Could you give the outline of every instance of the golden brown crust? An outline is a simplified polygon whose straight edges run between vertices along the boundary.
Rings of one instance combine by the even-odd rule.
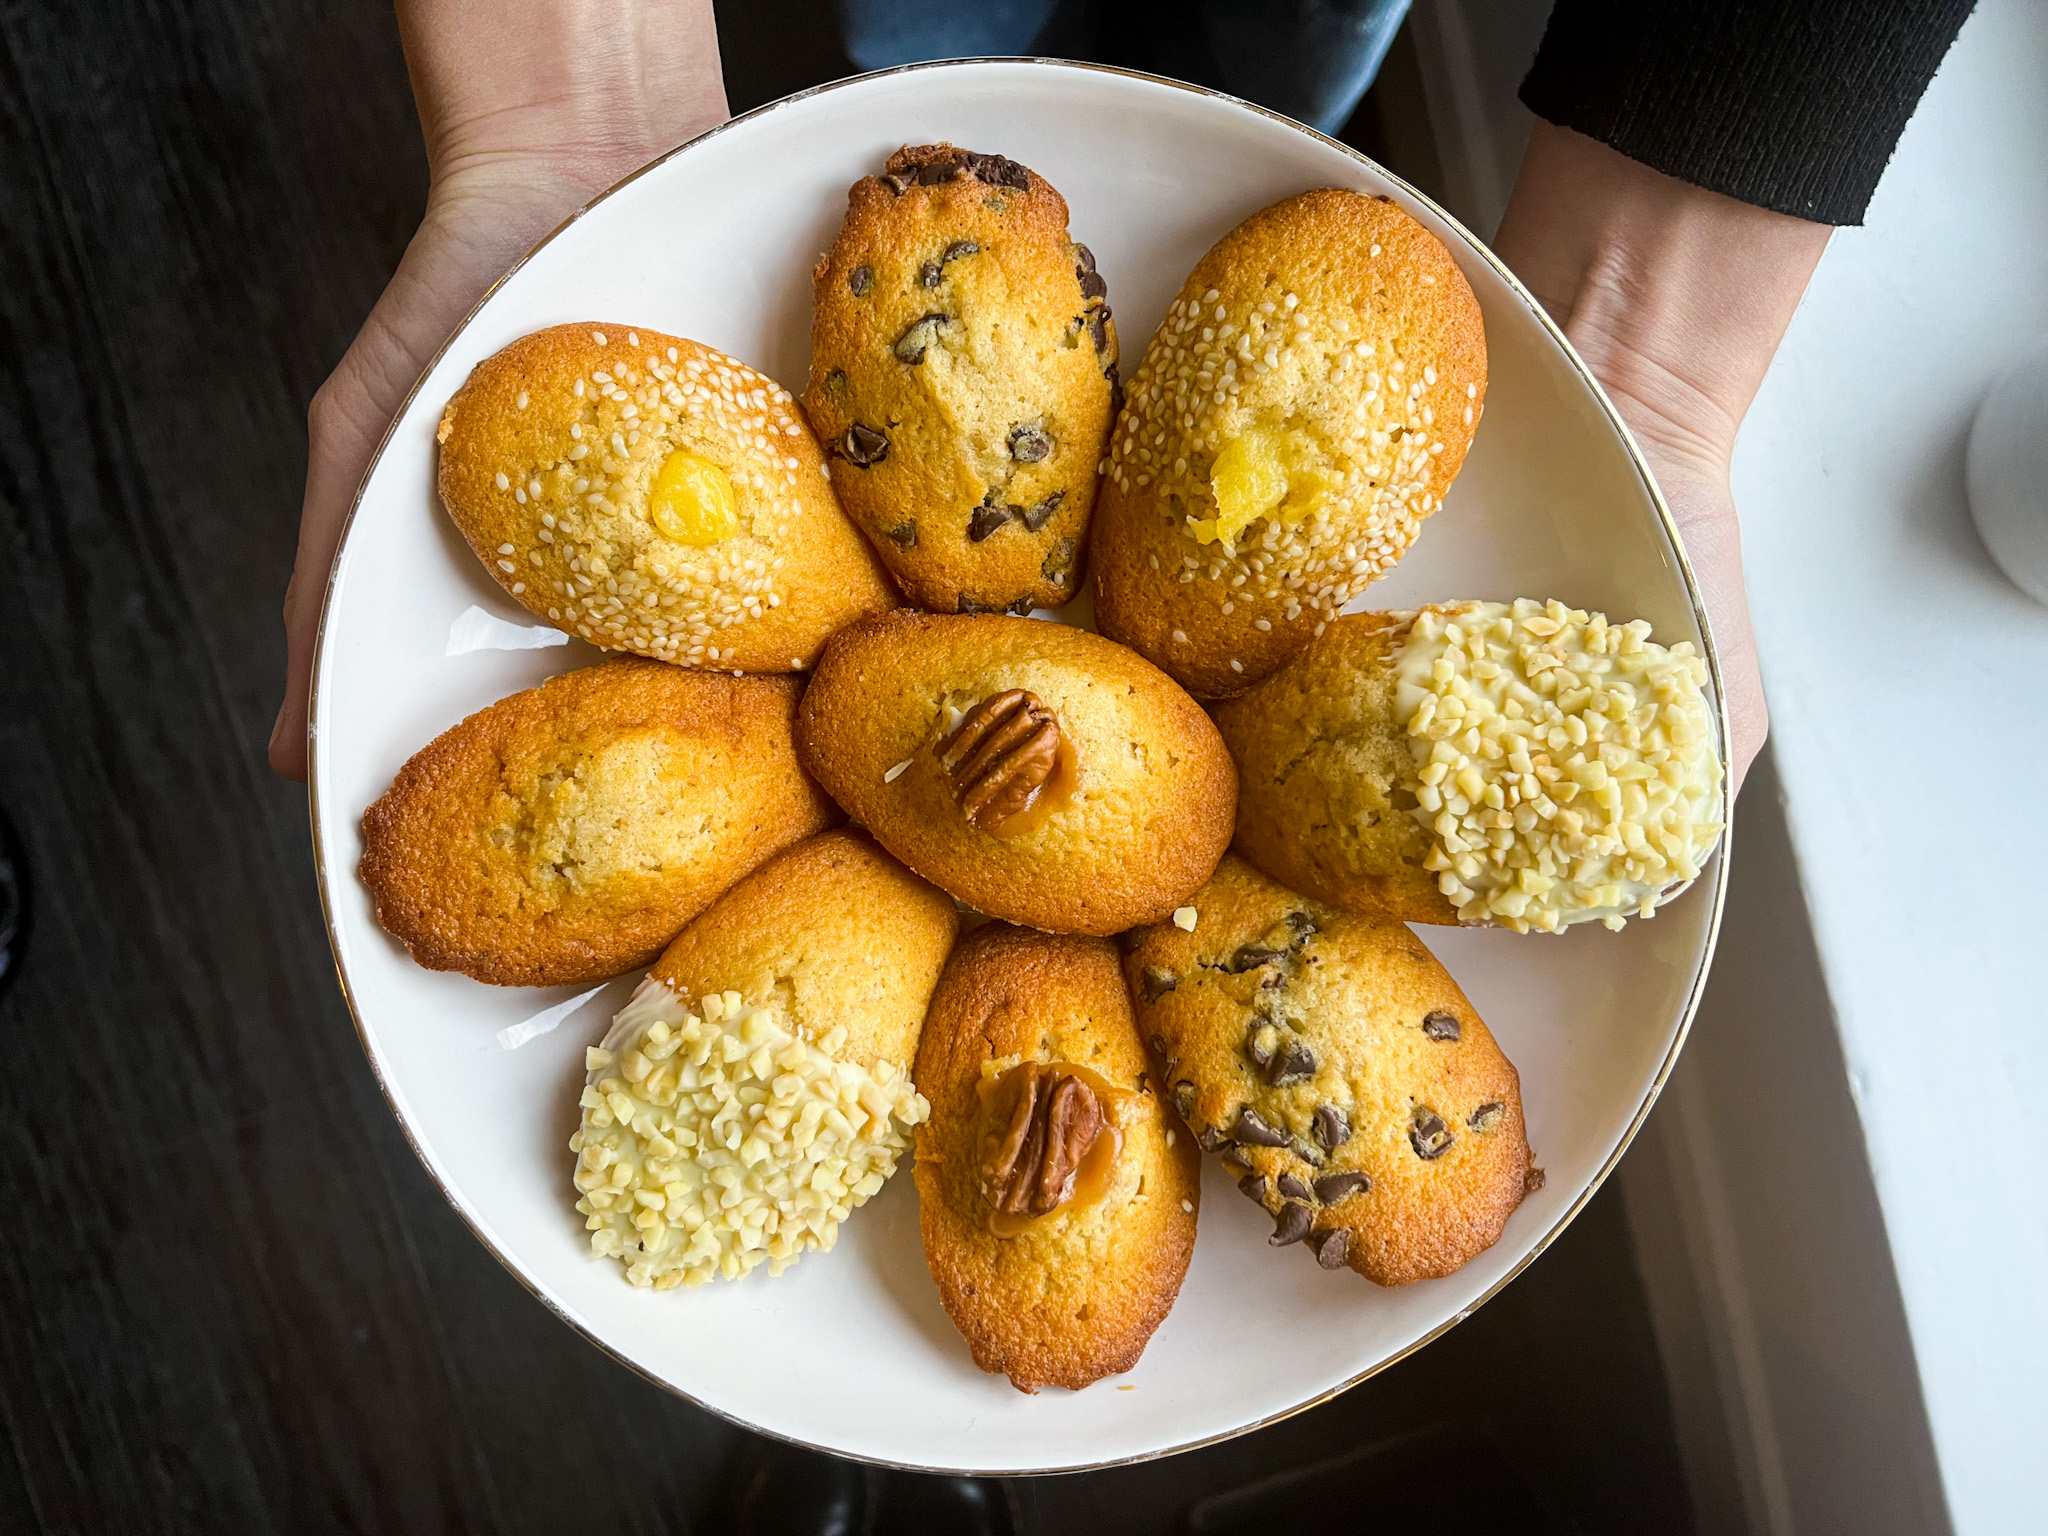
[[[1274,880],[1337,907],[1412,922],[1455,925],[1458,913],[1423,862],[1433,844],[1429,831],[1414,817],[1416,768],[1404,721],[1397,710],[1393,658],[1407,638],[1411,614],[1357,614],[1338,618],[1288,665],[1246,694],[1211,711],[1239,769],[1241,786],[1235,846],[1241,855]]]
[[[1390,201],[1327,188],[1275,203],[1231,231],[1197,264],[1147,351],[1113,435],[1092,550],[1099,628],[1163,667],[1199,698],[1232,697],[1277,668],[1405,549],[1420,521],[1437,507],[1461,466],[1485,400],[1486,356],[1482,319],[1469,286],[1442,242]],[[1342,489],[1290,531],[1269,514],[1249,526],[1231,554],[1222,543],[1199,543],[1188,524],[1217,515],[1208,475],[1223,447],[1253,429],[1304,432]]]
[[[499,984],[536,986],[604,979],[647,964],[690,919],[769,854],[836,821],[838,812],[798,766],[790,738],[799,691],[794,679],[742,679],[693,673],[655,662],[621,658],[562,675],[475,713],[415,754],[364,816],[360,876],[375,900],[379,921],[424,966]]]
[[[973,156],[944,144],[901,149],[883,175],[855,183],[840,235],[816,267],[812,365],[804,409],[832,456],[834,489],[912,601],[935,611],[1027,611],[1066,602],[1078,592],[1102,453],[1110,425],[1117,341],[1089,256],[1068,237],[1065,200],[1042,178],[1001,157]],[[918,322],[937,314],[918,362],[916,341],[897,346]],[[957,167],[946,180],[922,182],[946,167]]]
[[[819,447],[788,391],[749,367],[697,342],[601,321],[559,326],[530,334],[480,363],[447,406],[440,427],[439,489],[451,517],[494,579],[537,616],[594,643],[688,666],[772,673],[807,668],[828,634],[854,618],[895,606],[894,589],[835,501]],[[719,465],[732,484],[737,530],[712,544],[691,544],[666,535],[649,516],[650,490],[667,455],[681,449]]]
[[[918,1129],[916,1171],[926,1257],[947,1311],[983,1370],[1004,1374],[1026,1393],[1048,1385],[1076,1389],[1133,1366],[1175,1301],[1195,1244],[1200,1158],[1177,1118],[1153,1090],[1112,945],[1105,940],[1037,934],[1001,923],[982,926],[962,940],[935,991],[913,1076],[932,1106],[931,1120]],[[1122,1092],[1109,1111],[1123,1144],[1100,1199],[1063,1204],[1010,1238],[993,1235],[983,1194],[983,1113],[979,1085],[989,1063],[999,1070],[1021,1060],[1084,1066]]]
[[[816,1042],[843,1025],[848,1035],[833,1056],[872,1071],[879,1060],[906,1068],[915,1054],[927,1004],[959,929],[958,911],[951,900],[898,863],[857,828],[830,830],[785,849],[743,879],[676,937],[650,971],[692,1005],[709,992],[737,991],[748,1004],[780,1003],[799,1036]]]
[[[1194,902],[1199,917],[1192,933],[1164,924],[1135,935],[1124,965],[1144,1035],[1177,1103],[1206,1146],[1220,1147],[1276,1222],[1295,1221],[1312,1255],[1341,1231],[1341,1248],[1321,1255],[1326,1268],[1341,1262],[1383,1286],[1448,1275],[1490,1246],[1535,1180],[1523,1122],[1518,1075],[1447,971],[1403,924],[1332,911],[1286,891],[1231,855]],[[1370,1187],[1350,1189],[1315,1182],[1362,1172]],[[1287,1144],[1255,1144],[1272,1138],[1242,1116],[1247,1108]],[[1317,1120],[1326,1106],[1343,1116],[1342,1128]],[[1282,1176],[1292,1180],[1301,1199],[1282,1193]]]
[[[1215,728],[1197,704],[1157,670],[1129,651],[1094,634],[1046,621],[998,616],[934,616],[901,611],[853,625],[833,638],[806,694],[798,729],[799,750],[807,767],[850,814],[910,867],[979,911],[1049,931],[1107,935],[1166,915],[1206,879],[1230,840],[1237,777]],[[1056,714],[1075,761],[1071,797],[1035,829],[1005,840],[970,826],[937,748],[951,728],[946,715],[1009,689],[1027,690]]]

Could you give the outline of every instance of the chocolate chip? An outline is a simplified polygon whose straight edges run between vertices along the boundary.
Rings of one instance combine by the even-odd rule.
[[[1468,1118],[1468,1127],[1481,1132],[1490,1132],[1499,1124],[1505,1107],[1499,1102],[1486,1102],[1478,1106]]]
[[[899,361],[912,366],[921,363],[927,351],[937,340],[940,328],[952,322],[952,317],[943,313],[931,312],[921,317],[906,328],[894,345],[893,352]]]
[[[861,423],[853,423],[841,438],[840,451],[847,460],[858,467],[871,467],[886,458],[890,446],[889,439],[882,431]]]
[[[1543,1190],[1547,1181],[1546,1171],[1533,1165],[1525,1172],[1524,1187],[1525,1196]]]
[[[1179,980],[1177,973],[1158,966],[1147,966],[1143,973],[1141,990],[1144,1002],[1148,1005],[1156,1003],[1158,999],[1177,988]]]
[[[967,157],[968,167],[978,178],[987,183],[1020,191],[1027,191],[1029,187],[1029,173],[1022,165],[1001,155],[971,153]]]
[[[1013,600],[1002,610],[1013,616],[1028,616],[1037,606],[1035,600],[1029,593]],[[1013,506],[1012,511],[1016,510]]]
[[[1240,1113],[1233,1136],[1236,1141],[1256,1146],[1279,1147],[1286,1145],[1288,1138],[1268,1123],[1253,1109],[1247,1106]]]
[[[1038,426],[1024,424],[1013,427],[1008,438],[1008,447],[1011,458],[1022,463],[1038,463],[1048,457],[1053,447],[1051,439]]]
[[[1088,268],[1077,268],[1077,277],[1084,300],[1106,297],[1107,284],[1098,272]]]
[[[951,243],[942,253],[940,259],[942,265],[966,256],[979,253],[980,249],[978,242],[972,239],[965,239]]]
[[[1125,931],[1116,936],[1115,942],[1120,952],[1125,955],[1133,954],[1142,947],[1149,935],[1149,928],[1139,926]]]
[[[1350,1241],[1350,1232],[1342,1228],[1334,1228],[1313,1236],[1311,1240],[1318,1265],[1325,1270],[1336,1270],[1346,1266]]]
[[[1277,1215],[1275,1231],[1268,1239],[1270,1245],[1276,1247],[1287,1246],[1300,1241],[1307,1237],[1311,1228],[1313,1219],[1310,1208],[1306,1205],[1290,1202],[1283,1205]]]
[[[1418,1106],[1413,1113],[1409,1139],[1417,1155],[1424,1160],[1435,1160],[1453,1145],[1454,1137],[1442,1119],[1433,1110]]]
[[[928,289],[937,288],[942,278],[941,263],[936,260],[928,260],[920,265],[919,276],[920,285]]]
[[[992,505],[984,503],[972,513],[968,527],[968,536],[973,543],[984,541],[999,528],[1011,520],[1017,509],[1008,506]]]
[[[1422,1022],[1422,1030],[1427,1039],[1440,1043],[1457,1043],[1461,1037],[1461,1027],[1456,1017],[1448,1012],[1437,1010],[1426,1015]]]
[[[1088,327],[1094,348],[1099,354],[1107,350],[1108,342],[1108,332],[1107,327],[1111,312],[1106,305],[1093,312]]]
[[[1125,392],[1118,377],[1115,364],[1111,364],[1105,371],[1111,382],[1110,405],[1110,412],[1112,419],[1119,415],[1125,403]]]
[[[1290,1173],[1283,1173],[1277,1178],[1275,1186],[1280,1195],[1285,1198],[1305,1203],[1313,1202],[1314,1197],[1308,1185],[1295,1175]]]
[[[1204,1126],[1197,1135],[1197,1143],[1204,1152],[1215,1153],[1230,1143],[1218,1129],[1212,1126]]]
[[[917,528],[915,520],[911,519],[884,531],[885,536],[906,549],[915,547],[917,543]]]
[[[983,604],[968,594],[962,594],[957,601],[956,612],[962,614],[984,614],[1001,612],[1002,608]]]
[[[874,275],[871,265],[863,264],[854,269],[849,275],[849,287],[854,297],[866,297],[872,289]]]
[[[1270,1020],[1261,1019],[1255,1021],[1247,1037],[1245,1048],[1253,1063],[1262,1069],[1269,1065],[1280,1044],[1280,1033],[1278,1027]]]
[[[1313,1181],[1313,1190],[1316,1197],[1324,1205],[1335,1205],[1355,1193],[1364,1193],[1371,1188],[1371,1180],[1364,1171],[1351,1170],[1324,1175]]]
[[[1242,1175],[1252,1171],[1252,1165],[1244,1149],[1233,1144],[1229,1146],[1223,1155],[1221,1161],[1224,1168],[1233,1173]]]
[[[1228,968],[1235,973],[1242,973],[1270,963],[1280,958],[1280,951],[1264,945],[1247,944],[1238,948]]]
[[[1091,272],[1096,270],[1096,261],[1090,249],[1085,244],[1075,243],[1074,249],[1079,271]]]
[[[891,190],[894,195],[900,196],[917,179],[913,173],[903,172],[887,172],[878,179]]]
[[[1193,1119],[1196,1097],[1196,1087],[1191,1081],[1183,1080],[1174,1084],[1172,1090],[1172,1102],[1184,1121]]]
[[[1317,1062],[1313,1052],[1306,1043],[1297,1038],[1290,1037],[1284,1041],[1266,1069],[1266,1079],[1273,1087],[1281,1087],[1313,1078],[1317,1070]]]
[[[1286,916],[1286,922],[1296,935],[1295,942],[1298,944],[1318,931],[1317,925],[1307,913],[1298,911],[1290,911]]]
[[[1156,1055],[1163,1060],[1168,1059],[1170,1055],[1166,1040],[1162,1035],[1155,1034],[1150,1037],[1150,1045]]]
[[[925,164],[917,170],[916,179],[919,184],[928,186],[942,184],[953,179],[969,165],[965,157],[954,157]]]
[[[1326,1104],[1318,1107],[1313,1114],[1313,1126],[1317,1140],[1327,1149],[1333,1151],[1350,1138],[1351,1128],[1347,1115],[1337,1106]]]
[[[1263,1205],[1267,1196],[1267,1182],[1264,1177],[1252,1172],[1238,1181],[1238,1187],[1247,1197]]]
[[[1021,517],[1027,529],[1034,533],[1042,530],[1062,504],[1066,495],[1065,491],[1055,491],[1038,503],[1021,513]]]

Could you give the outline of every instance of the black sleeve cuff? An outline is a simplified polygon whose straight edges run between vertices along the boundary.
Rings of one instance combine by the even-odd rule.
[[[1557,0],[1536,59],[1519,92],[1523,103],[1544,120],[1584,133],[1659,171],[1752,204],[1828,225],[1858,225],[1902,131],[1975,0]]]

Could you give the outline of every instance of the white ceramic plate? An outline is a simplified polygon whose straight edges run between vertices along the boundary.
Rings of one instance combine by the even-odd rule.
[[[558,1315],[626,1363],[707,1407],[764,1431],[862,1458],[930,1469],[1014,1472],[1099,1466],[1189,1448],[1290,1414],[1389,1364],[1465,1316],[1543,1249],[1609,1171],[1669,1071],[1697,997],[1722,905],[1723,860],[1654,920],[1613,935],[1591,924],[1558,938],[1435,928],[1425,933],[1520,1069],[1530,1138],[1549,1182],[1514,1214],[1497,1246],[1450,1278],[1387,1291],[1267,1247],[1268,1222],[1208,1159],[1199,1241],[1179,1303],[1131,1374],[1086,1390],[1026,1396],[975,1369],[923,1266],[912,1181],[904,1173],[849,1222],[834,1252],[809,1255],[788,1274],[656,1295],[627,1287],[616,1264],[591,1257],[569,1181],[582,1055],[633,982],[615,982],[515,1048],[500,1033],[578,994],[496,988],[418,968],[379,928],[356,874],[360,816],[411,753],[474,709],[598,655],[585,646],[499,650],[495,641],[542,638],[478,566],[434,496],[434,429],[443,405],[476,362],[532,329],[582,319],[698,337],[801,389],[807,368],[811,265],[841,222],[847,187],[903,143],[943,140],[1020,159],[1057,185],[1107,278],[1131,367],[1196,258],[1240,219],[1281,197],[1326,184],[1391,195],[1445,240],[1479,296],[1491,354],[1488,410],[1462,477],[1405,562],[1367,595],[1374,608],[1453,598],[1552,597],[1652,622],[1660,640],[1705,642],[1696,593],[1648,474],[1607,402],[1535,304],[1467,233],[1411,189],[1331,140],[1235,100],[1117,71],[1018,60],[930,65],[860,78],[765,107],[681,149],[617,187],[545,242],[484,301],[423,378],[368,476],[331,581],[315,675],[312,803],[319,871],[337,961],[371,1062],[418,1155],[483,1242]]]

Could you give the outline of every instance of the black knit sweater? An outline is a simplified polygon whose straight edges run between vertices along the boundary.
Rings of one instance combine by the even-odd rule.
[[[1974,0],[1557,0],[1541,48],[1519,95],[1537,116],[1588,135],[1655,169],[1743,201],[1828,225],[1858,224],[1903,129]]]

